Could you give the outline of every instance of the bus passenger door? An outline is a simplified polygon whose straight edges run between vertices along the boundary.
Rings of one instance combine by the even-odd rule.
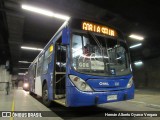
[[[55,65],[55,77],[54,81],[55,91],[55,97],[56,99],[60,99],[65,98],[66,89],[65,85],[66,81],[65,82],[66,74],[66,54],[67,48],[66,46],[62,46],[60,43],[56,43],[56,54],[55,58],[56,56],[55,62],[56,60]]]

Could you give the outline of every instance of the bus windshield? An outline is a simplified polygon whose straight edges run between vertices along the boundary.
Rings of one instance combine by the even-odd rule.
[[[127,46],[125,42],[116,39],[105,37],[107,36],[99,36],[92,33],[73,33],[72,36],[72,67],[77,71],[81,73],[89,74],[99,76],[113,76],[126,75],[130,73],[129,61],[128,52]]]

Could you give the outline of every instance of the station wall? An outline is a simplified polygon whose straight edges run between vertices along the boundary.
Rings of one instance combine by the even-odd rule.
[[[11,86],[11,76],[9,72],[10,71],[8,71],[4,68],[6,67],[2,65],[1,67],[0,65],[0,89],[1,91],[5,89],[7,81],[8,82],[10,83],[10,88]]]
[[[133,65],[133,72],[135,84],[136,88],[147,88],[156,89],[160,89],[160,57],[152,59],[144,61],[143,60],[143,65],[141,66],[137,66]]]

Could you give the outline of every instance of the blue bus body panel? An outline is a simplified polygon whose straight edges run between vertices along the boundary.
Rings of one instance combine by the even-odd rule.
[[[86,80],[86,83],[90,86],[91,86],[92,89],[96,91],[103,91],[118,90],[125,89],[128,83],[128,81],[130,78],[129,76],[129,79],[127,75],[126,77],[122,78],[117,77],[115,78],[108,78],[104,79],[106,78],[101,79],[95,78],[97,79],[90,79]]]
[[[41,78],[42,82],[42,84],[45,79],[47,84],[48,90],[48,95],[49,93],[48,97],[49,95],[49,100],[53,100],[53,87],[52,80],[53,76],[52,78],[53,73],[54,63],[54,52],[50,55],[52,56],[51,61],[48,65],[48,70],[46,74],[43,74]]]
[[[84,74],[77,72],[70,67],[68,67],[68,71],[67,69],[69,75],[75,75],[81,78],[87,82],[87,84],[90,84],[88,85],[93,86],[91,87],[96,89],[101,88],[105,88],[103,87],[110,89],[111,91],[111,89],[116,87],[118,89],[123,88],[121,89],[125,89],[126,86],[129,80],[132,76],[132,74],[127,75],[123,76],[107,76],[109,77],[101,76],[97,76]],[[101,85],[100,87],[99,82],[108,82],[109,85],[105,84],[107,85]],[[119,85],[115,86],[114,82],[115,84],[115,82],[119,82]],[[70,86],[70,82],[67,82],[67,86]]]

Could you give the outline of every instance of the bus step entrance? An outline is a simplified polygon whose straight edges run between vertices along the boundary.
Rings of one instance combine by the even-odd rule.
[[[57,96],[58,95],[62,96],[60,95],[65,96],[66,91],[65,88],[65,74],[57,74],[56,77],[56,87],[55,85],[56,89],[56,92],[55,90]],[[64,97],[63,96],[63,98],[64,98]]]

